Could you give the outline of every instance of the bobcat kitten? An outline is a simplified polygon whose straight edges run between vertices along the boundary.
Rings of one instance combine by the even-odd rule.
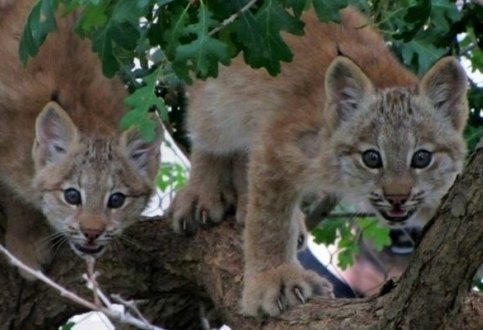
[[[365,19],[352,8],[342,10],[342,23],[320,23],[312,12],[304,13],[305,36],[284,35],[294,54],[293,62],[283,65],[281,74],[275,78],[262,71],[248,68],[238,56],[230,66],[222,69],[218,78],[196,83],[189,90],[190,108],[188,125],[193,145],[191,177],[187,186],[177,194],[170,211],[175,230],[184,231],[195,229],[198,223],[221,221],[229,208],[236,203],[238,220],[245,218],[244,247],[245,265],[242,309],[246,315],[256,315],[259,311],[275,316],[290,306],[302,303],[315,294],[330,295],[330,286],[313,272],[302,269],[296,258],[296,245],[300,227],[294,216],[302,196],[307,193],[320,191],[355,197],[369,204],[380,217],[392,225],[406,224],[417,219],[429,220],[461,169],[466,150],[462,134],[468,114],[465,96],[467,85],[465,73],[456,60],[448,57],[440,60],[420,80],[402,66],[387,49],[381,36],[369,27]]]
[[[36,57],[30,60],[26,68],[22,67],[18,57],[19,41],[28,12],[34,4],[34,0],[0,1],[0,206],[6,218],[6,244],[11,251],[31,267],[38,268],[50,258],[48,243],[52,238],[63,235],[76,253],[81,256],[88,255],[96,257],[104,252],[108,243],[136,218],[146,206],[152,192],[152,182],[158,169],[160,136],[153,142],[146,142],[135,129],[120,133],[118,129],[120,119],[126,109],[123,104],[125,89],[120,79],[109,80],[103,76],[100,62],[92,52],[90,43],[77,37],[72,30],[75,20],[72,15],[58,19],[58,32],[50,34]],[[58,234],[51,234],[47,222]]]

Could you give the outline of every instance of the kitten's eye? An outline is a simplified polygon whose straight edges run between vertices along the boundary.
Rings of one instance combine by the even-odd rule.
[[[420,169],[427,167],[431,163],[432,157],[432,153],[429,151],[422,149],[423,150],[416,151],[413,156],[411,162],[411,167],[415,168]]]
[[[383,167],[381,156],[379,152],[375,150],[371,149],[362,153],[362,158],[363,162],[367,167],[372,169],[381,168]]]
[[[121,193],[115,193],[110,195],[107,205],[110,208],[119,208],[124,204],[125,200],[125,195]]]
[[[80,205],[82,201],[81,199],[81,195],[79,191],[73,188],[69,188],[65,190],[64,191],[64,198],[67,203],[73,205]]]

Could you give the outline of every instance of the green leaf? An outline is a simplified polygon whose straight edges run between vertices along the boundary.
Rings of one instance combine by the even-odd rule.
[[[262,6],[255,15],[250,12],[245,12],[240,18],[240,23],[237,30],[237,37],[243,45],[244,57],[246,62],[255,68],[265,67],[271,75],[275,75],[279,73],[281,69],[280,61],[292,61],[293,54],[280,35],[280,31],[285,31],[290,33],[299,35],[303,34],[303,23],[298,19],[288,13],[281,5],[278,1],[270,0],[266,0]]]
[[[180,45],[180,40],[183,36],[187,25],[189,24],[189,14],[188,12],[192,4],[188,2],[188,5],[184,7],[180,6],[175,6],[163,15],[160,15],[158,22],[154,25],[152,27],[148,34],[151,43],[161,45],[167,58],[173,61],[175,59],[176,51],[176,47]]]
[[[115,2],[104,2],[100,3],[96,6],[87,7],[84,12],[86,14],[81,16],[79,25],[81,33],[88,36],[92,41],[92,49],[97,53],[101,60],[103,65],[103,73],[108,77],[113,77],[120,69],[120,64],[119,55],[127,50],[132,51],[138,44],[140,38],[139,27],[139,20],[144,14],[150,10],[149,2],[143,1],[120,0]]]
[[[183,187],[186,183],[188,178],[188,174],[186,169],[178,163],[163,162],[158,172],[155,182],[162,192],[166,191],[169,188],[179,189]]]
[[[353,265],[356,257],[359,253],[360,252],[359,248],[357,244],[351,244],[355,242],[356,241],[355,240],[342,249],[340,244],[339,246],[340,250],[338,254],[338,266],[343,270],[344,270]]]
[[[69,322],[65,324],[60,327],[60,330],[72,330],[76,323],[72,322]]]
[[[36,56],[41,45],[45,40],[49,32],[54,32],[57,28],[55,16],[55,11],[58,5],[58,1],[54,0],[38,0],[34,5],[29,13],[25,27],[20,41],[19,50],[19,54],[21,61],[25,66],[30,56]]]
[[[320,21],[327,22],[340,22],[340,10],[348,6],[348,0],[313,0],[313,5],[317,15]]]
[[[316,243],[329,245],[334,243],[337,237],[337,232],[345,232],[344,227],[348,226],[347,225],[347,220],[343,219],[329,219],[331,220],[325,219],[327,220],[322,221],[320,225],[312,231]]]
[[[443,48],[438,48],[433,45],[420,40],[415,39],[407,43],[401,44],[401,53],[404,63],[409,66],[412,65],[417,68],[417,72],[421,74],[426,72],[436,60],[446,53],[446,50]]]
[[[389,236],[390,231],[389,227],[377,219],[373,218],[360,218],[358,221],[360,228],[361,228],[363,237],[372,241],[374,247],[377,251],[381,251],[385,247],[391,244],[390,234]]]
[[[113,44],[112,35],[110,34],[110,30],[107,28],[103,29],[96,34],[92,40],[92,49],[97,53],[101,60],[103,65],[103,73],[108,77],[113,77],[117,73],[120,68],[120,66],[113,52]]]
[[[228,65],[230,61],[230,55],[226,44],[209,35],[209,31],[220,24],[220,23],[212,18],[212,14],[202,0],[198,12],[198,22],[189,25],[184,29],[183,34],[187,36],[195,35],[195,39],[188,43],[180,45],[176,49],[175,60],[179,66],[182,62],[190,69],[203,77],[210,75],[216,77],[218,74],[218,62]]]
[[[106,25],[109,19],[106,11],[108,7],[109,3],[106,0],[105,2],[85,7],[83,11],[80,19],[78,23],[79,31],[81,35],[84,35],[90,31],[96,29],[101,28]]]
[[[116,5],[111,15],[111,20],[118,22],[127,22],[136,23],[140,18],[144,16],[146,12],[146,8],[150,1],[143,0],[145,1],[136,0],[138,1],[126,0],[118,0]]]
[[[308,8],[310,4],[311,0],[288,0],[287,3],[293,10],[294,13],[296,17],[300,17],[300,16],[304,10],[308,9]]]
[[[338,255],[338,266],[343,270],[344,270],[351,266],[354,262],[354,252],[349,249],[343,249],[345,250],[341,250]]]
[[[404,17],[404,21],[403,30],[393,36],[394,39],[401,39],[405,42],[407,42],[414,38],[414,37],[421,29],[425,25],[427,21],[430,16],[432,7],[431,0],[421,0],[416,4],[408,8]]]
[[[112,35],[112,40],[119,46],[124,49],[129,50],[133,50],[137,47],[137,42],[140,36],[138,29],[130,23],[124,22],[111,26],[110,32]]]
[[[125,99],[125,103],[132,109],[123,116],[121,123],[121,128],[126,129],[132,126],[137,126],[142,133],[145,140],[152,141],[156,135],[156,123],[149,111],[155,106],[163,119],[167,119],[167,110],[163,99],[157,97],[155,93],[159,71],[157,69],[143,79],[145,84],[143,87],[139,88]]]
[[[446,0],[432,0],[431,23],[431,28],[439,30],[441,34],[447,33],[451,29],[451,25],[458,21],[462,18],[462,14],[454,1]]]

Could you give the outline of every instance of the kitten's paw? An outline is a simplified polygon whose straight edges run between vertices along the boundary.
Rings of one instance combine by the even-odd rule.
[[[171,220],[175,232],[186,234],[194,234],[197,230],[199,226],[207,227],[219,223],[225,218],[228,213],[233,212],[236,198],[233,189],[226,188],[222,189],[212,189],[201,187],[198,189],[188,186],[177,193],[168,211],[168,216]]]
[[[267,314],[271,316],[277,316],[291,306],[303,304],[310,298],[316,295],[327,297],[334,297],[332,285],[326,279],[322,278],[312,271],[308,271],[295,264],[283,264],[283,265],[267,271],[253,275],[246,275],[244,281],[244,287],[242,301],[242,310],[243,314],[251,316],[256,316],[260,314]]]

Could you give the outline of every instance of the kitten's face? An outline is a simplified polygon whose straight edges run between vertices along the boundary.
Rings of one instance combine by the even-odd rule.
[[[372,207],[378,215],[392,225],[400,225],[417,220],[418,224],[425,224],[434,213],[462,167],[466,152],[466,148],[462,133],[468,114],[466,99],[466,75],[454,58],[445,58],[436,63],[433,67],[422,79],[418,87],[377,90],[360,69],[348,59],[338,57],[329,68],[326,77],[326,89],[328,100],[326,111],[326,117],[331,134],[331,145],[344,190],[362,199]]]
[[[152,181],[159,163],[159,142],[147,143],[135,134],[126,132],[120,138],[94,137],[84,136],[76,130],[66,115],[58,110],[40,114],[37,127],[37,142],[33,153],[36,166],[34,185],[40,196],[42,210],[49,223],[57,232],[62,233],[73,250],[80,256],[90,255],[96,257],[102,254],[111,240],[120,235],[125,228],[134,222],[146,206],[152,193]]]
[[[450,121],[443,117],[411,90],[386,90],[378,93],[372,101],[365,104],[358,114],[342,125],[334,135],[334,144],[341,172],[341,178],[345,186],[373,208],[379,216],[392,225],[402,225],[408,222],[415,224],[423,224],[433,215],[441,200],[452,184],[457,174],[461,171],[466,149],[461,133],[455,130]],[[349,138],[344,132],[350,132]]]

